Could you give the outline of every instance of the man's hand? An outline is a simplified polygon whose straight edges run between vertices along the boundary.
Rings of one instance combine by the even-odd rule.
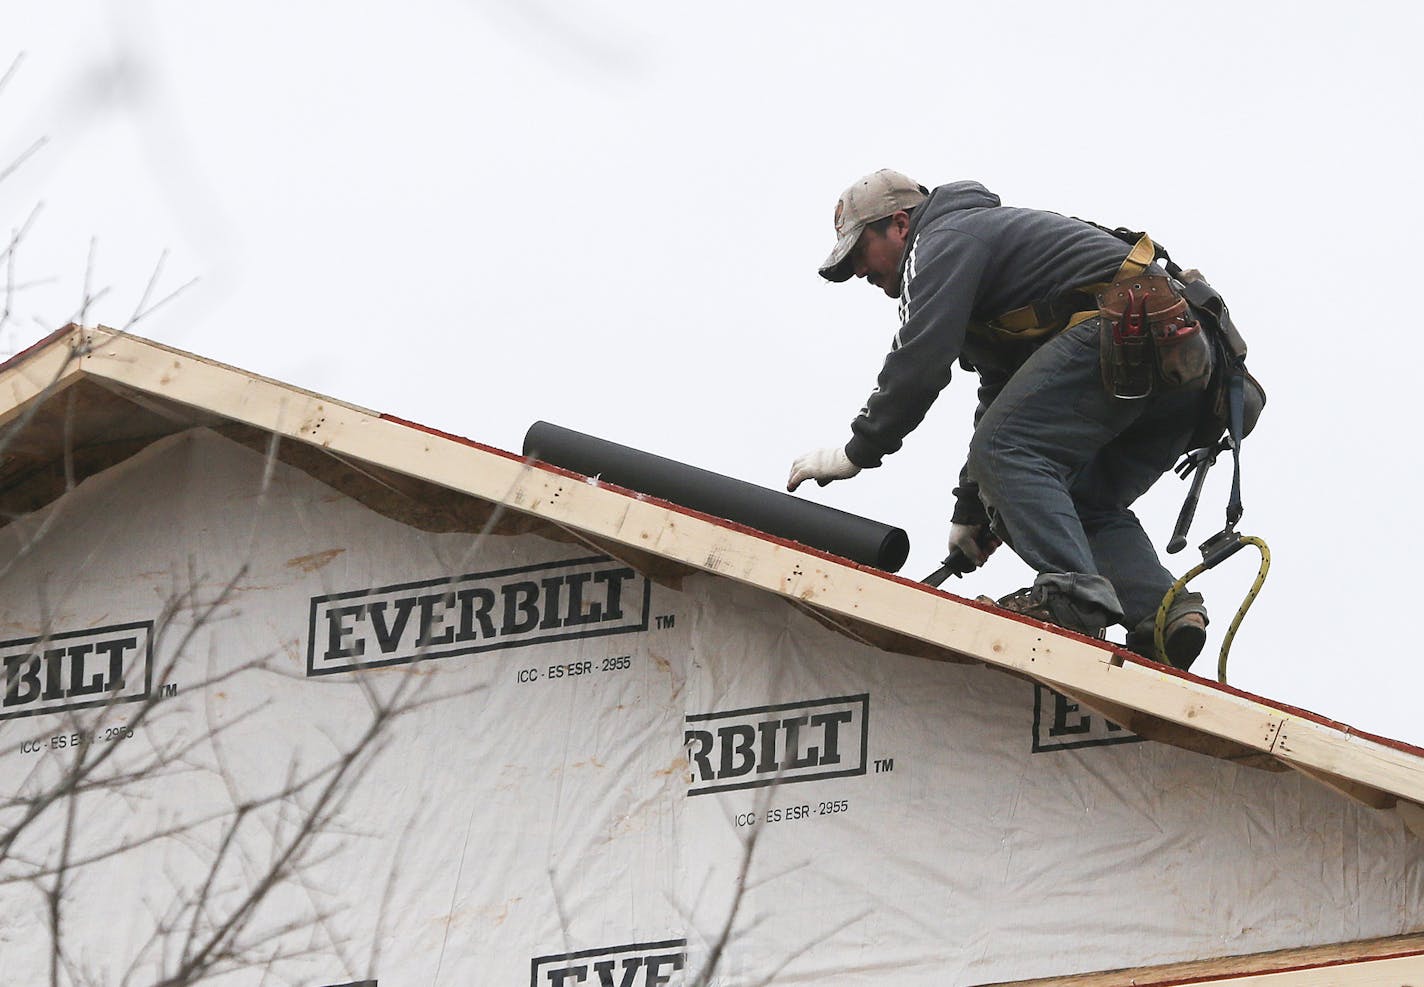
[[[991,532],[987,525],[952,523],[949,536],[948,547],[951,554],[957,551],[961,553],[977,567],[982,566],[1001,543],[1000,539]]]
[[[787,485],[787,490],[793,493],[803,481],[814,478],[822,487],[835,480],[853,477],[860,471],[860,467],[851,462],[842,447],[836,447],[817,450],[804,454],[796,459],[793,463]]]

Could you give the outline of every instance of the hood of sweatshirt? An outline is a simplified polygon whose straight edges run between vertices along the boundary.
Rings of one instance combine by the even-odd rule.
[[[1001,199],[977,181],[963,180],[939,186],[932,190],[929,196],[915,211],[907,239],[912,241],[919,230],[927,223],[931,223],[950,213],[967,210],[1000,207]],[[907,250],[901,261],[901,273],[909,255]]]

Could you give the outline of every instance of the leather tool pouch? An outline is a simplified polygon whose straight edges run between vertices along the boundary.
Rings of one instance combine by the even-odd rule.
[[[1143,398],[1157,389],[1204,389],[1210,380],[1212,367],[1212,347],[1202,326],[1193,317],[1186,302],[1166,275],[1143,274],[1111,283],[1096,296],[1103,317],[1100,332],[1100,362],[1104,385],[1110,394],[1122,398]]]

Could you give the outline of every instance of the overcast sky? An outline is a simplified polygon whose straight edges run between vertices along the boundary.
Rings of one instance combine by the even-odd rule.
[[[827,285],[815,273],[833,241],[832,209],[842,187],[876,167],[896,167],[928,185],[976,178],[1005,200],[1147,230],[1226,293],[1271,403],[1246,449],[1242,530],[1268,539],[1276,566],[1231,649],[1231,683],[1396,738],[1423,744],[1421,646],[1413,628],[1421,558],[1417,413],[1424,348],[1411,271],[1421,223],[1421,6],[1408,3],[729,3],[698,5],[602,0],[431,0],[397,3],[7,1],[0,10],[0,35],[20,62],[0,98],[0,161],[20,163],[0,184],[0,218],[15,230],[41,206],[16,253],[12,318],[0,332],[0,352],[14,352],[77,313],[93,241],[91,322],[124,325],[166,250],[153,298],[202,279],[135,327],[139,334],[320,392],[516,451],[529,424],[541,418],[776,488],[800,451],[845,442],[896,326],[895,304],[865,284]],[[952,489],[969,435],[974,383],[961,373],[899,454],[877,470],[805,495],[907,528],[914,548],[903,574],[920,579],[943,557]],[[1206,581],[1214,632],[1196,671],[1211,676],[1221,636],[1255,572],[1255,553],[1242,553]],[[1027,583],[1033,574],[1006,552],[952,590],[1000,596]],[[1186,485],[1169,476],[1140,505],[1149,533],[1164,546]],[[1221,526],[1229,469],[1219,465],[1200,509],[1192,546]],[[1200,559],[1194,548],[1169,561],[1179,573]]]

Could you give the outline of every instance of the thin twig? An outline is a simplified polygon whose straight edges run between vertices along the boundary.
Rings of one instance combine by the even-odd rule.
[[[91,285],[95,264],[95,257],[97,249],[97,237],[91,237],[86,263],[83,284],[83,291],[81,303],[77,318],[73,320],[82,325],[87,324],[89,308],[95,300],[91,293]]]
[[[138,321],[162,271],[163,267],[168,255],[168,251],[166,248],[161,252],[158,260],[132,315],[124,326],[124,330]]]
[[[41,137],[34,142],[5,168],[0,171],[0,184],[6,179],[41,149],[49,143],[48,137]]]
[[[134,313],[118,332],[127,332],[140,321],[178,297],[193,286],[201,281],[201,277],[195,276],[152,305],[146,308],[136,309]]]
[[[25,56],[24,51],[16,54],[8,68],[0,79],[0,93],[2,93],[18,70]]]
[[[28,233],[31,227],[37,218],[44,205],[43,201],[36,203],[23,224],[17,229],[12,229],[12,235],[10,241],[0,253],[0,256],[10,257],[14,253],[18,245]]]

